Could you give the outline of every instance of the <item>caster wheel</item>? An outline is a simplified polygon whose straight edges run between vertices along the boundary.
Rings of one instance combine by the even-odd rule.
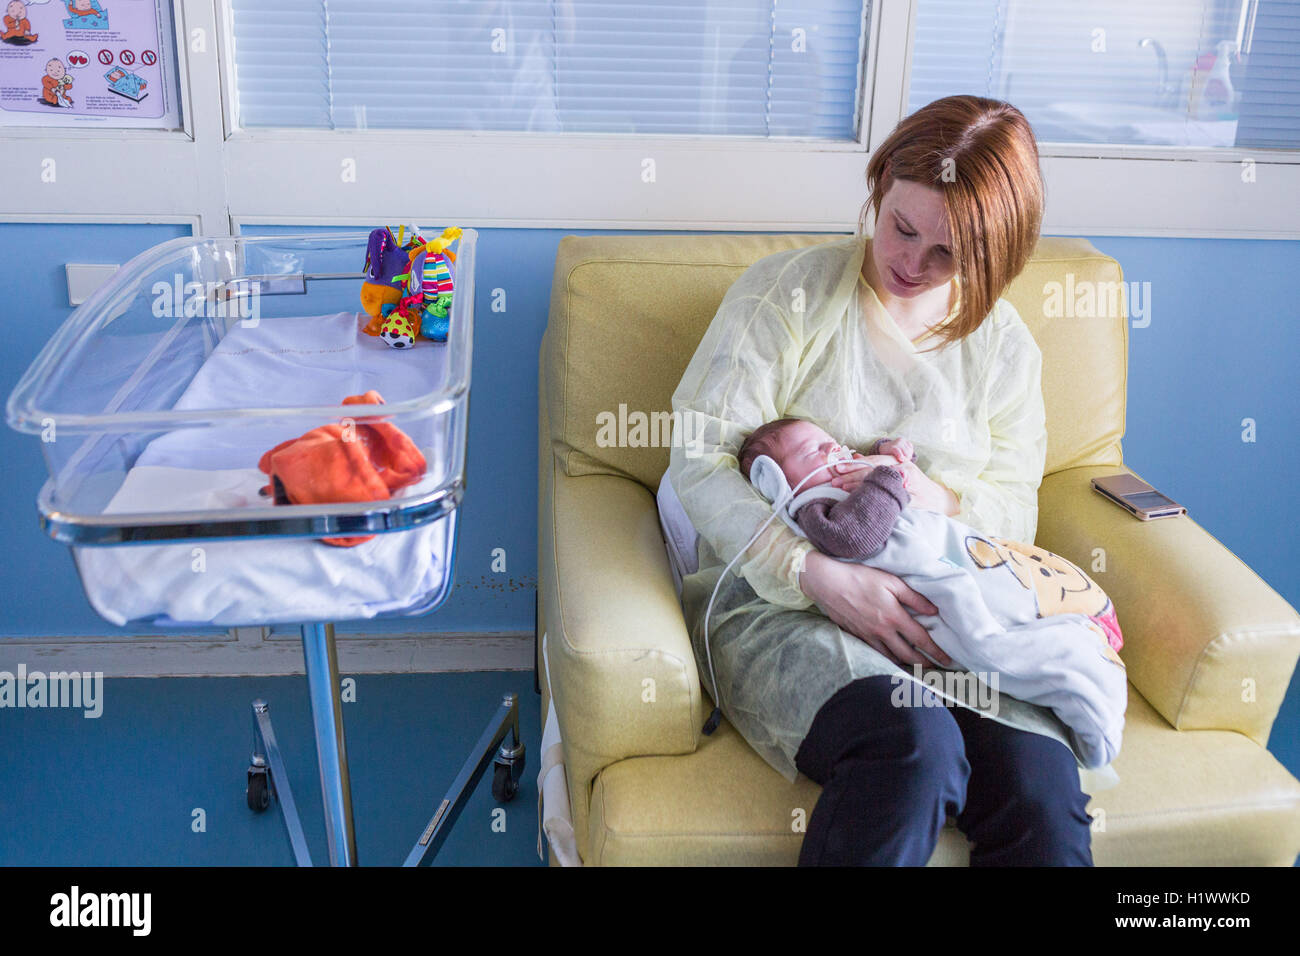
[[[250,810],[260,813],[268,809],[271,801],[266,774],[250,772],[248,776],[248,784],[246,792],[247,804]]]
[[[493,798],[500,802],[508,802],[512,800],[518,791],[518,785],[511,775],[511,766],[503,764],[495,764],[492,786]]]

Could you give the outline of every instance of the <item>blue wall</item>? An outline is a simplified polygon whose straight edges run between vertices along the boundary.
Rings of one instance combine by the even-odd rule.
[[[1131,330],[1127,462],[1155,485],[1188,506],[1190,514],[1295,606],[1300,606],[1300,500],[1290,493],[1300,466],[1300,411],[1292,378],[1300,331],[1292,281],[1300,270],[1300,241],[1125,239],[1097,237],[1093,244],[1122,262],[1127,280],[1151,283],[1152,306],[1150,326]],[[366,624],[364,630],[531,630],[536,569],[536,443],[537,353],[545,325],[556,246],[571,230],[487,229],[479,232],[475,342],[466,499],[461,511],[455,590],[442,609],[424,622],[407,619]],[[64,262],[122,262],[143,249],[186,232],[185,227],[0,224],[0,260],[11,264],[0,276],[6,320],[0,324],[0,392],[6,396],[50,333],[69,315],[63,273]],[[35,521],[34,499],[45,474],[37,440],[0,428],[0,447],[9,505],[0,515],[0,573],[4,573],[7,612],[0,635],[116,634],[86,604],[68,551],[44,539]],[[1294,681],[1269,746],[1294,773],[1300,776],[1300,681]],[[492,550],[506,549],[506,573],[491,571]],[[1241,421],[1255,420],[1257,441],[1243,444]],[[490,311],[494,288],[505,289],[506,311]],[[317,231],[261,228],[260,232]]]
[[[0,223],[0,252],[7,266],[0,273],[0,398],[5,400],[50,336],[70,314],[64,265],[69,262],[121,264],[154,245],[192,233],[188,225],[141,225]],[[70,553],[44,537],[37,522],[36,496],[47,475],[38,437],[18,433],[0,426],[0,461],[6,505],[0,513],[0,572],[5,582],[5,614],[0,626],[0,636],[117,634],[121,632],[99,618],[83,595]]]
[[[1159,489],[1186,506],[1189,514],[1295,607],[1300,606],[1300,501],[1293,492],[1300,467],[1300,404],[1296,401],[1295,364],[1300,354],[1300,312],[1293,286],[1300,269],[1300,241],[1093,238],[1092,243],[1121,263],[1126,281],[1150,282],[1150,325],[1130,330],[1127,431],[1123,444],[1125,463]],[[1268,748],[1296,775],[1300,777],[1300,679],[1293,675],[1288,694],[1273,729]],[[1255,420],[1255,442],[1243,442],[1242,420]]]

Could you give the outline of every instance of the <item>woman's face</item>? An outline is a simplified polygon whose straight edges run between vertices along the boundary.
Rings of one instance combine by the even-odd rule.
[[[894,180],[883,197],[871,248],[875,274],[888,293],[900,298],[911,298],[949,282],[955,273],[955,263],[951,251],[947,213],[941,193],[936,189],[909,180]]]

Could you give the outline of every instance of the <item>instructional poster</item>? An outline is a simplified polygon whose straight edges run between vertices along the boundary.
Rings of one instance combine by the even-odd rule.
[[[54,127],[90,125],[174,129],[180,127],[173,60],[171,6],[169,0],[0,0],[4,12],[0,46],[0,126],[35,126]]]

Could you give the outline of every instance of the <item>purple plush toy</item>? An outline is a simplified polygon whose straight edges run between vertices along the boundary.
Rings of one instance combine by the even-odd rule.
[[[372,318],[363,330],[367,334],[379,337],[385,316],[385,306],[392,307],[399,303],[403,294],[404,281],[393,277],[408,275],[411,265],[410,250],[426,242],[416,229],[412,228],[409,241],[403,244],[394,236],[391,228],[381,227],[372,231],[369,236],[365,266],[366,277],[361,290],[361,301],[364,311]]]

